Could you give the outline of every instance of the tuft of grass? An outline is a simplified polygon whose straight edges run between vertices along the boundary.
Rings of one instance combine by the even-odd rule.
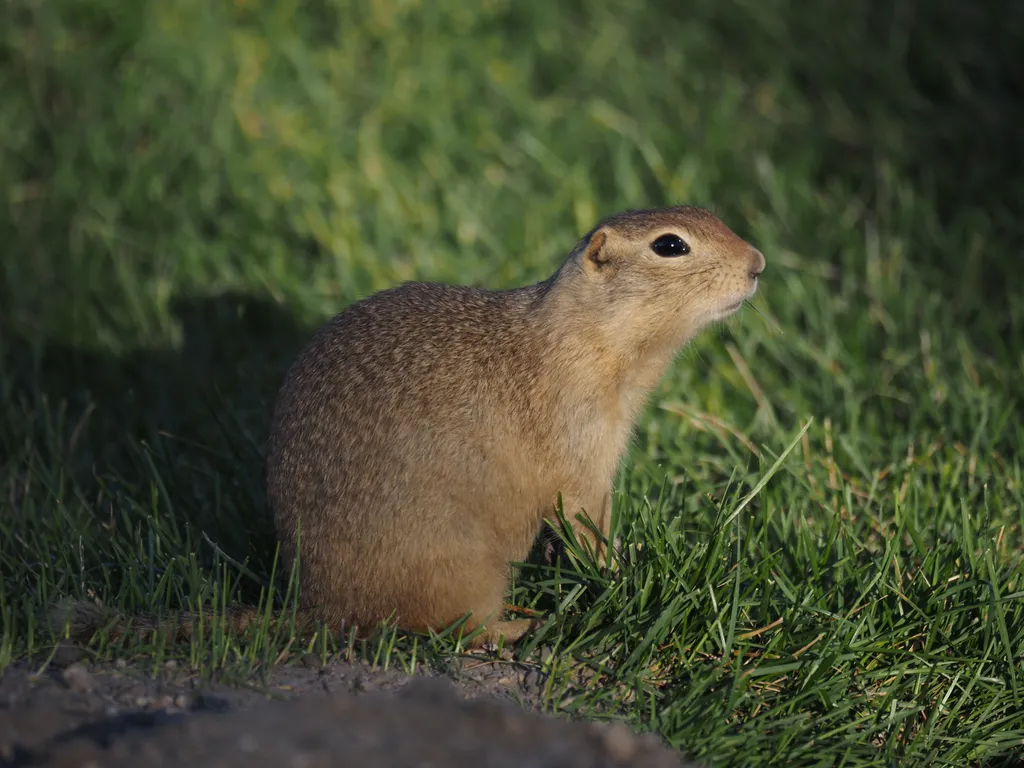
[[[97,639],[96,657],[181,658],[205,674],[249,676],[313,651],[413,669],[460,653],[458,630],[425,639],[382,629],[370,642],[296,634],[268,615],[295,607],[292,574],[279,574],[263,496],[263,443],[272,398],[288,363],[320,321],[355,299],[404,279],[428,279],[506,287],[541,278],[602,214],[683,200],[710,207],[766,253],[768,267],[753,306],[688,347],[652,399],[617,481],[614,515],[623,547],[605,569],[583,557],[552,572],[527,563],[517,572],[512,599],[548,620],[516,653],[546,671],[546,707],[569,716],[622,718],[712,765],[994,765],[1022,752],[1024,714],[1024,299],[1018,275],[1024,147],[1019,3],[793,3],[786,0],[561,3],[256,0],[127,4],[110,0],[7,1],[0,10],[0,191],[0,668],[24,658],[44,665],[57,644],[42,622],[47,609],[63,597],[98,599],[131,615],[207,609],[212,623],[186,647]],[[237,604],[257,605],[265,618],[240,636],[223,632],[218,618]]]

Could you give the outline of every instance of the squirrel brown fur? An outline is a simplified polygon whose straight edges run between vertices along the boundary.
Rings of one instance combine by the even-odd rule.
[[[469,613],[463,632],[483,627],[472,643],[515,643],[537,620],[502,618],[511,562],[523,561],[559,498],[577,536],[602,558],[609,533],[612,482],[639,411],[679,350],[706,326],[735,312],[756,290],[765,257],[710,212],[690,205],[619,213],[603,220],[578,243],[552,276],[533,285],[500,291],[450,285],[411,282],[374,294],[339,313],[318,332],[289,369],[273,411],[267,462],[267,494],[286,568],[294,564],[301,533],[299,592],[301,620],[369,632],[385,621],[409,631],[439,631]],[[243,626],[250,619],[242,608],[230,620]],[[601,536],[576,519],[578,512],[591,519]]]

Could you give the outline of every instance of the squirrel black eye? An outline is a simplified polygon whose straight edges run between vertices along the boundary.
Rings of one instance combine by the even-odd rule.
[[[672,257],[684,255],[690,253],[690,248],[686,242],[676,234],[665,234],[657,238],[651,245],[653,252],[662,257]]]

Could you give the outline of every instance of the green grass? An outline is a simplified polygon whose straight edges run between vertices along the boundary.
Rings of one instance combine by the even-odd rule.
[[[56,598],[92,595],[132,613],[248,603],[287,605],[287,576],[274,573],[274,545],[263,507],[262,445],[272,396],[291,357],[327,315],[373,291],[414,277],[505,287],[541,278],[602,214],[682,200],[711,207],[765,252],[769,264],[755,306],[689,347],[652,400],[617,483],[616,513],[626,547],[611,577],[584,565],[554,574],[524,567],[513,597],[552,619],[519,653],[550,645],[550,707],[571,715],[623,717],[712,765],[1005,765],[1024,750],[1024,291],[1018,278],[1024,193],[1019,3],[964,4],[762,0],[543,2],[256,0],[126,3],[109,0],[11,1],[0,7],[0,541],[0,665],[53,650],[38,617]],[[203,670],[256,670],[329,642],[293,638],[282,629],[167,648],[97,646],[97,654],[179,654]],[[451,653],[452,643],[388,635],[346,651],[407,667]]]

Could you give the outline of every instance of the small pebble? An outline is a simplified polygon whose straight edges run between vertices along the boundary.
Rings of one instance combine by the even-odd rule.
[[[115,667],[120,670],[127,668],[128,664],[127,660],[122,658],[118,658],[115,662]]]
[[[80,692],[87,692],[91,690],[93,686],[93,678],[83,665],[74,663],[64,669],[62,673],[62,680],[68,689]]]
[[[544,680],[543,674],[537,669],[529,669],[523,676],[523,688],[529,694],[534,695],[538,695],[542,693]]]
[[[183,710],[188,708],[190,703],[188,698],[183,694],[178,694],[174,700],[174,705],[178,708]]]
[[[321,665],[321,658],[318,654],[310,652],[303,655],[300,660],[300,663],[303,667],[311,669],[320,669]]]

